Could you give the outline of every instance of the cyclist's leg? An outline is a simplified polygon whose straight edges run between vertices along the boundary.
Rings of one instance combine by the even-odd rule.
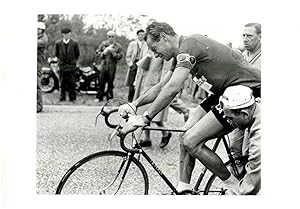
[[[190,154],[198,159],[210,170],[223,180],[229,178],[230,173],[218,155],[207,147],[205,143],[207,140],[215,138],[225,133],[225,130],[222,124],[217,119],[212,111],[209,111],[206,115],[187,131],[183,139],[183,143],[186,149]]]
[[[184,134],[180,134],[179,136],[180,140],[180,150],[179,171],[179,183],[177,189],[180,191],[184,189],[189,189],[190,185],[186,185],[190,183],[191,176],[194,168],[195,162],[195,158],[188,153],[183,143]],[[199,106],[190,114],[191,116],[187,121],[183,127],[183,129],[189,129],[201,119],[206,113],[206,111],[204,110]],[[181,185],[185,185],[186,187],[182,189]]]

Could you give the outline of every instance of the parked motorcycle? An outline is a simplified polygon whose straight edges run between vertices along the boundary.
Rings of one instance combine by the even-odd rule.
[[[58,70],[59,72],[58,59],[56,58],[50,58],[48,59],[49,67],[42,67],[41,83],[40,87],[41,87],[42,92],[46,93],[50,93],[54,91],[55,89],[58,90],[59,90],[59,77]]]
[[[94,67],[79,67],[77,73],[77,82],[76,87],[77,85],[77,90],[82,93],[89,94],[96,94],[98,90],[100,85],[99,78],[99,71],[95,65],[92,66]]]
[[[94,63],[92,67],[78,67],[76,70],[76,90],[81,93],[88,94],[96,94],[98,89],[99,89],[99,72],[96,66],[95,67]],[[50,93],[54,91],[55,89],[59,90],[60,86],[59,77],[59,72],[58,74],[59,69],[58,60],[55,56],[55,58],[50,58],[48,59],[49,67],[42,67],[41,86],[41,88],[42,92],[46,93]]]

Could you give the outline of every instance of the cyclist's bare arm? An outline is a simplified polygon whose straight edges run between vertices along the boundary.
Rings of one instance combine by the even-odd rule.
[[[161,91],[162,89],[165,85],[170,79],[171,78],[173,73],[172,71],[168,71],[165,75],[161,80],[161,81],[148,90],[145,94],[142,95],[134,101],[131,103],[137,107],[147,104],[148,104],[154,101],[157,97]]]
[[[168,81],[161,90],[157,97],[153,102],[149,109],[148,108],[149,116],[152,118],[162,110],[169,105],[174,98],[180,91],[183,84],[189,75],[190,69],[183,67],[177,67],[174,71],[171,78]]]

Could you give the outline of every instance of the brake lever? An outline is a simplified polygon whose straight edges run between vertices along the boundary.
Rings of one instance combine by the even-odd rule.
[[[95,120],[95,128],[97,124],[98,117],[101,115],[105,116],[105,112],[103,111],[104,109],[104,105],[103,105],[99,112],[97,114]]]

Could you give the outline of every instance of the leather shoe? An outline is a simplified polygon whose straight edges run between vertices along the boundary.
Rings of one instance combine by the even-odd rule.
[[[140,141],[139,144],[141,147],[151,147],[152,146],[152,142],[147,140],[148,141]]]
[[[163,147],[167,146],[167,144],[168,144],[170,139],[172,135],[173,134],[169,132],[167,136],[166,137],[162,137],[161,142],[159,146],[161,147],[159,148],[165,148]]]

